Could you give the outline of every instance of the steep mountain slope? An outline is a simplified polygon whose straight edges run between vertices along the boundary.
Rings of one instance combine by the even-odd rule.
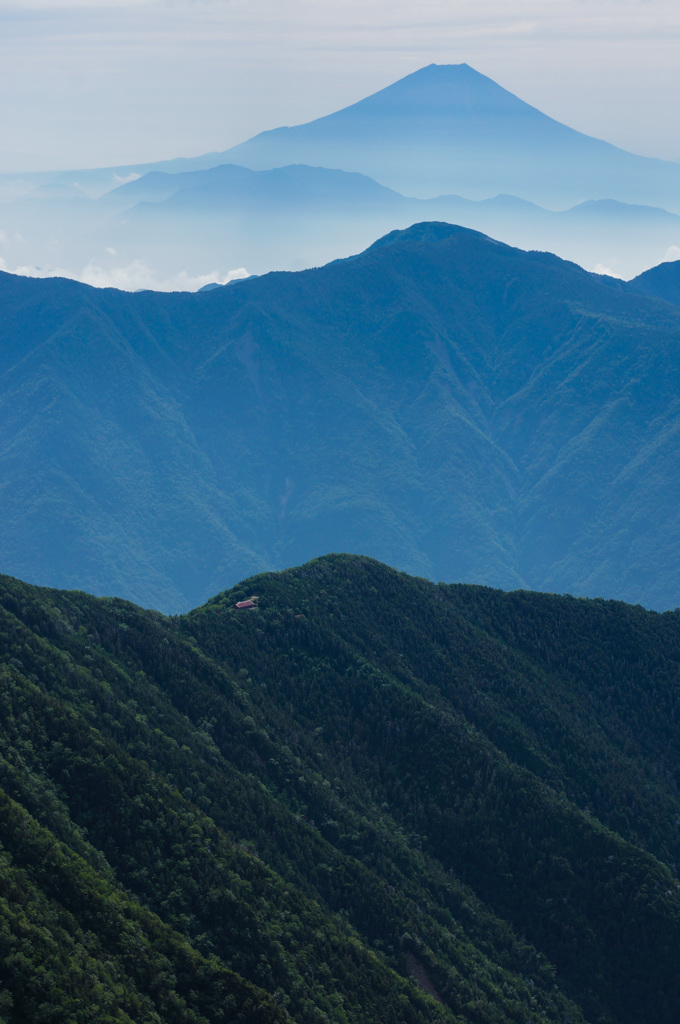
[[[637,289],[645,294],[663,299],[675,305],[680,307],[680,261],[664,262],[639,275],[630,283]]]
[[[225,152],[225,160],[257,169],[301,163],[361,172],[407,195],[430,196],[456,192],[474,199],[509,193],[555,209],[591,199],[609,199],[662,206],[680,213],[680,168],[675,164],[632,155],[567,127],[541,113],[466,64],[437,66],[433,64],[346,108],[307,124],[267,131]]]
[[[678,604],[680,553],[677,462],[680,314],[675,308],[542,253],[523,253],[461,228],[429,223],[387,236],[358,257],[299,274],[273,274],[197,295],[98,291],[68,282],[0,277],[5,318],[0,366],[0,404],[3,523],[0,562],[9,572],[40,582],[120,594],[170,610],[184,608],[250,571],[296,563],[326,550],[353,549],[429,577],[625,598],[661,608]]]
[[[283,573],[250,579],[182,619],[167,619],[122,602],[34,588],[5,577],[0,579],[0,810],[3,848],[0,860],[0,1014],[5,1020],[262,1021],[334,1021],[674,1024],[679,999],[680,908],[678,819],[680,619],[616,603],[434,584],[404,576],[366,559],[334,555]],[[236,603],[253,595],[257,608],[237,609]]]

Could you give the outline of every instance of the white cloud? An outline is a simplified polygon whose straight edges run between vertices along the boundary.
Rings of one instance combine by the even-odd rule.
[[[672,245],[668,249],[664,257],[664,262],[669,261],[675,261],[680,259],[680,246]]]
[[[6,270],[17,275],[39,278],[61,277],[73,279],[98,288],[114,288],[127,291],[150,290],[167,292],[178,291],[196,291],[208,284],[225,284],[231,281],[247,278],[250,273],[243,267],[231,270],[224,274],[214,271],[206,274],[192,275],[183,270],[167,276],[160,275],[144,261],[136,260],[125,266],[105,269],[91,262],[78,273],[73,273],[62,268],[27,266],[18,266],[10,271],[4,260],[0,259],[0,270]]]
[[[130,265],[109,269],[105,269],[93,263],[88,264],[76,279],[98,288],[109,287],[130,291],[145,289],[159,291],[196,291],[205,285],[213,283],[225,284],[232,280],[245,278],[249,276],[245,268],[232,269],[225,275],[215,271],[206,274],[191,275],[184,269],[167,277],[159,276],[145,261],[135,260]]]
[[[612,269],[598,262],[593,269],[592,272],[596,274],[603,275],[616,278],[624,279],[623,275]]]

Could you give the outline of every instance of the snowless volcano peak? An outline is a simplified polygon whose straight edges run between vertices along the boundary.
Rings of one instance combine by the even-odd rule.
[[[452,193],[479,200],[506,193],[559,210],[590,199],[609,199],[680,210],[680,178],[678,165],[636,156],[578,132],[542,113],[464,62],[453,66],[432,64],[347,107],[306,124],[264,132],[223,154],[224,160],[259,170],[296,163],[360,172],[403,194],[425,198]]]

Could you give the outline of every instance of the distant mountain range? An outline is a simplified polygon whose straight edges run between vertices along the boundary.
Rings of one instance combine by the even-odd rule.
[[[506,192],[548,207],[563,208],[592,199],[615,199],[627,203],[662,206],[680,214],[680,164],[634,155],[569,128],[540,112],[468,65],[431,65],[415,72],[359,102],[307,124],[269,130],[227,150],[195,157],[91,170],[0,176],[0,193],[12,198],[37,187],[77,195],[100,195],[121,184],[126,177],[157,171],[171,173],[204,170],[228,163],[264,170],[299,163],[362,173],[406,195],[426,198],[455,193],[475,200]]]
[[[37,588],[0,576],[0,1015],[7,1024],[110,1021],[257,1024],[678,1024],[680,938],[679,733],[680,613],[654,614],[626,604],[435,584],[405,576],[367,559],[338,555],[244,581],[185,617],[169,619],[121,601]]]
[[[257,169],[300,163],[358,171],[408,195],[430,197],[453,192],[480,199],[504,192],[558,209],[591,199],[608,199],[663,206],[680,213],[680,165],[637,156],[580,133],[544,115],[469,66],[432,64],[351,106],[305,125],[267,131],[225,152],[225,159]]]
[[[481,230],[512,245],[554,252],[591,270],[599,268],[627,279],[680,252],[680,165],[634,156],[557,123],[466,65],[429,66],[358,103],[305,126],[271,130],[225,152],[158,164],[0,179],[0,253],[6,268],[25,267],[101,282],[180,287],[180,280],[223,279],[238,267],[259,274],[276,269],[301,269],[358,252],[380,234],[424,220],[442,220]],[[125,269],[144,263],[145,274],[126,276]]]
[[[4,212],[7,229],[20,233],[24,264],[50,262],[82,269],[90,260],[103,268],[143,260],[164,278],[191,267],[199,273],[242,267],[257,275],[273,269],[297,270],[359,252],[381,234],[424,220],[441,220],[483,231],[522,248],[550,251],[590,268],[599,266],[622,277],[632,277],[662,259],[680,240],[680,217],[660,209],[623,204],[612,200],[590,201],[557,214],[510,195],[476,202],[453,195],[426,200],[409,199],[361,174],[300,165],[255,172],[232,164],[206,170],[173,174],[153,172],[116,189],[100,199],[51,201],[47,210],[42,200],[24,200]]]
[[[668,293],[664,267],[632,284],[596,277],[551,255],[519,251],[467,230],[435,222],[390,234],[359,256],[308,272],[272,274],[199,294],[126,293],[93,289],[68,281],[0,276],[0,299],[4,313],[0,374],[0,472],[3,515],[0,561],[6,572],[35,581],[123,596],[170,611],[185,609],[249,572],[295,564],[327,550],[354,550],[431,578],[624,598],[662,609],[680,604],[680,554],[678,457],[680,308],[644,292]]]

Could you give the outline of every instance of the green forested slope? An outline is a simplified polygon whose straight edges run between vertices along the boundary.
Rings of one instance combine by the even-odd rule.
[[[167,1020],[428,1021],[674,1024],[680,1003],[679,774],[680,613],[655,614],[624,604],[427,583],[363,558],[333,555],[284,573],[258,576],[182,618],[168,618],[116,600],[34,588],[4,576],[0,580],[0,780],[1,1011],[6,1021]],[[238,611],[234,602],[258,594],[258,608]]]

